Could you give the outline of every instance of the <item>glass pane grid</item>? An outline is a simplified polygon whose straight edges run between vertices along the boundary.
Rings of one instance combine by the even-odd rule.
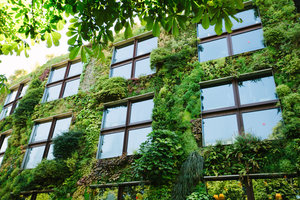
[[[204,110],[202,125],[203,127],[203,136],[205,145],[215,145],[218,141],[223,144],[229,144],[233,143],[236,136],[240,134],[252,134],[263,139],[279,138],[273,130],[275,127],[280,126],[282,120],[280,108],[276,107],[276,100],[278,100],[276,93],[276,85],[272,76],[267,76],[265,77],[242,81],[237,81],[233,80],[231,84],[227,84],[201,89],[201,94],[202,114]],[[237,98],[241,105],[235,103],[234,98]],[[218,114],[221,110],[222,112]]]

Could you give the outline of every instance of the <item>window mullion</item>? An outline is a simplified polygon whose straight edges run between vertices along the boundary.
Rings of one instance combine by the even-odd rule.
[[[231,34],[228,33],[226,37],[227,39],[228,50],[229,56],[232,56],[233,54],[233,49],[232,45]]]
[[[126,153],[127,152],[128,140],[128,136],[129,132],[128,127],[130,123],[131,111],[131,105],[132,105],[131,101],[128,101],[127,106],[127,112],[126,121],[124,135],[123,151],[123,153]]]
[[[47,141],[45,145],[45,149],[44,151],[43,158],[47,158],[47,157],[49,150],[50,146],[50,142],[52,138],[56,124],[57,119],[55,118],[54,118],[51,125]]]
[[[237,119],[239,134],[242,135],[244,134],[244,127],[242,117],[242,113],[240,109],[241,104],[240,103],[240,99],[238,87],[238,82],[235,78],[235,80],[233,80],[233,84],[234,96],[235,102],[237,109]]]

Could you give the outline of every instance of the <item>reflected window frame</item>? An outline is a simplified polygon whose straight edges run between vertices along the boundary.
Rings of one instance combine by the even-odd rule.
[[[19,102],[23,97],[25,95],[28,88],[28,85],[30,80],[25,80],[27,81],[18,84],[12,88],[10,88],[10,93],[6,96],[4,104],[2,110],[0,114],[0,121],[7,117],[7,116],[12,115],[15,111]],[[16,95],[14,99],[10,99],[8,102],[8,100],[14,91],[17,91]],[[8,113],[7,110],[11,105],[11,108]],[[23,89],[27,89],[26,90],[24,93]]]
[[[51,68],[47,83],[45,88],[42,100],[42,103],[53,101],[59,99],[63,98],[65,92],[66,84],[69,82],[80,79],[81,75],[83,72],[83,62],[82,65],[82,72],[79,74],[68,77],[69,73],[72,66],[72,64],[76,64],[81,62],[80,58],[76,60],[68,61],[62,65],[56,66],[54,66]],[[47,100],[47,96],[48,90],[50,87],[57,86],[57,85],[61,85],[61,87],[59,91],[59,94],[57,99],[49,100],[49,101]],[[52,76],[54,70],[61,68],[63,68],[66,67],[66,69],[64,73],[63,79],[58,80],[53,82],[50,80]],[[79,86],[78,89],[80,87],[80,83],[79,82]],[[75,93],[74,95],[76,95]],[[78,94],[78,91],[77,92]]]
[[[71,120],[70,127],[73,121],[73,116],[71,115],[65,115],[67,116],[59,117],[54,117],[50,119],[36,122],[35,123],[32,129],[31,135],[29,141],[29,142],[26,148],[26,152],[22,163],[22,169],[29,169],[31,168],[26,168],[28,160],[29,160],[30,153],[29,151],[33,148],[43,146],[45,146],[43,154],[42,159],[47,159],[50,147],[53,143],[53,137],[57,121],[62,119],[71,118]],[[45,140],[32,141],[35,134],[37,128],[39,124],[47,123],[50,122],[50,127],[47,135],[47,139]]]
[[[101,158],[101,151],[105,135],[117,133],[122,132],[124,132],[123,143],[122,151],[122,155],[127,155],[127,153],[129,134],[130,130],[134,130],[139,129],[151,127],[152,123],[152,118],[150,119],[132,123],[130,122],[131,116],[132,105],[135,103],[141,102],[153,99],[155,97],[152,95],[148,96],[137,99],[130,99],[125,102],[113,105],[114,106],[107,106],[104,108],[102,120],[102,124],[99,141],[98,145],[98,149],[96,158],[99,159],[109,159],[114,157],[105,158]],[[127,110],[125,114],[126,115],[125,124],[111,127],[108,127],[104,128],[105,114],[105,113],[107,109],[121,106],[124,106],[125,104]]]
[[[198,26],[201,26],[201,24],[197,24],[197,38],[201,40],[198,43],[198,58],[199,62],[206,62],[211,60],[200,61],[200,56],[201,44],[211,42],[220,39],[226,39],[227,42],[228,56],[225,57],[241,54],[239,53],[234,53],[233,49],[233,45],[232,38],[233,36],[242,34],[257,30],[262,30],[263,28],[261,20],[260,21],[260,22],[253,24],[234,29],[233,28],[231,33],[228,33],[226,30],[220,35],[215,34],[208,36],[199,37],[199,31]],[[260,14],[258,8],[252,6],[248,6],[240,12],[242,12],[248,10],[255,9],[258,15],[257,17],[261,19]],[[252,50],[253,51],[256,51],[262,49],[261,47],[260,49]],[[251,52],[251,51],[250,51],[246,51],[242,53]],[[213,60],[218,59],[220,58],[216,58],[214,59],[210,59]],[[265,43],[264,45],[264,49],[266,47]],[[225,29],[225,27],[222,28]],[[223,25],[224,27],[224,22]]]
[[[262,78],[267,77],[274,77],[272,70],[263,70],[243,75],[238,78],[230,77],[215,80],[211,81],[205,81],[200,83],[200,89],[210,88],[230,83],[232,84],[234,99],[234,106],[220,108],[207,110],[202,111],[202,100],[201,103],[201,108],[202,128],[203,131],[204,129],[203,119],[213,118],[217,117],[230,115],[235,114],[237,117],[238,135],[245,135],[244,128],[244,123],[242,115],[249,112],[260,111],[273,109],[277,109],[282,110],[279,104],[279,99],[277,95],[276,95],[276,99],[268,100],[260,102],[256,102],[247,104],[241,104],[239,90],[239,82],[253,80]],[[202,140],[202,144],[205,144],[204,137],[203,135]],[[275,87],[276,88],[276,84],[274,79]],[[276,93],[276,90],[274,92]],[[201,97],[202,99],[202,94]]]
[[[109,77],[112,78],[112,69],[117,68],[123,65],[130,64],[131,62],[131,67],[130,78],[128,79],[133,79],[138,78],[140,77],[135,77],[136,62],[140,60],[146,59],[149,58],[150,60],[150,56],[151,52],[146,53],[139,55],[137,55],[137,49],[139,42],[140,42],[156,37],[151,34],[152,35],[147,35],[143,37],[136,37],[129,41],[125,44],[119,45],[114,47],[112,59],[110,68]],[[116,49],[122,48],[127,46],[132,45],[133,43],[133,50],[132,55],[130,58],[116,62],[114,62],[115,52],[116,54]],[[156,73],[157,72],[145,75],[146,76],[148,76]]]
[[[12,130],[10,128],[10,130],[3,132],[0,134],[0,149],[1,149],[3,144],[4,144],[5,139],[8,138],[8,140],[11,135]],[[1,152],[0,150],[0,157],[2,157],[2,162],[0,162],[0,168],[2,164],[4,159],[5,153],[9,147],[9,143],[7,143],[7,147],[6,147],[5,151]]]

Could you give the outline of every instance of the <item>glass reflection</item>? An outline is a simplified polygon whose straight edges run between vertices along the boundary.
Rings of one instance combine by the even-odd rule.
[[[103,128],[112,127],[121,125],[125,125],[127,109],[127,106],[123,105],[125,106],[120,106],[111,108],[107,108],[104,113],[104,115]]]
[[[35,168],[42,160],[45,147],[46,146],[38,146],[40,147],[36,147],[28,149],[27,160],[25,167],[25,169],[28,169]]]
[[[120,132],[111,134],[103,135],[102,137],[102,141],[101,139],[102,145],[100,155],[100,157],[101,159],[114,157],[121,156],[123,151],[123,144],[124,136],[124,132]]]
[[[251,9],[247,10],[240,12],[235,15],[235,17],[240,18],[242,19],[242,23],[238,23],[236,20],[231,17],[230,18],[233,24],[232,30],[240,28],[251,25],[260,23],[261,22],[260,18],[256,9]]]
[[[49,151],[47,156],[47,160],[53,160],[55,158],[53,154],[53,150],[54,146],[52,143],[49,148]]]
[[[80,84],[80,79],[75,79],[77,80],[74,80],[66,82],[66,83],[64,91],[63,98],[74,95],[78,93],[78,89]]]
[[[129,45],[124,47],[115,48],[112,63],[116,63],[133,57],[133,55],[134,45],[132,44]]]
[[[132,78],[131,77],[131,73],[132,63],[128,63],[128,64],[123,65],[112,68],[111,69],[110,74],[111,72],[111,77],[122,77],[126,79]]]
[[[276,86],[274,80],[274,79],[271,75],[270,77],[266,77],[258,79],[243,81],[239,82],[238,85],[241,103],[242,104],[247,104],[277,99],[276,90]]]
[[[205,146],[210,145],[214,145],[219,141],[223,144],[232,144],[234,140],[234,138],[238,135],[238,131],[237,120],[236,115],[226,115],[228,116],[223,116],[203,119],[203,128],[204,142]]]
[[[24,85],[21,92],[20,97],[23,97],[25,94],[29,86],[28,84],[26,85]]]
[[[48,123],[43,123],[37,124],[34,126],[33,135],[30,143],[34,143],[33,142],[46,140],[48,139],[49,131],[50,133],[51,122],[46,122]]]
[[[3,159],[4,156],[0,156],[0,166],[1,166]]]
[[[232,84],[228,84],[224,85],[207,88],[201,89],[201,95],[202,107],[202,111],[208,110],[221,108],[233,106],[235,105],[234,98],[233,89]]]
[[[157,41],[158,41],[157,37],[152,37],[152,38],[144,40],[138,42],[137,49],[137,56],[142,55],[148,53],[150,53],[153,49],[157,48]]]
[[[264,48],[265,46],[263,42],[263,33],[262,29],[258,29],[256,30],[243,33],[237,35],[233,35],[232,38],[233,54],[238,54],[242,53],[256,50]]]
[[[216,35],[216,33],[214,29],[215,27],[215,25],[210,25],[208,29],[204,29],[202,26],[202,24],[198,24],[197,27],[198,27],[197,32],[199,38],[202,38]],[[223,32],[227,31],[225,29],[225,23],[223,19],[222,24],[222,30]]]
[[[157,71],[154,69],[152,70],[150,66],[150,59],[149,57],[141,60],[137,60],[135,64],[135,73],[134,77],[136,78],[138,77],[147,75],[155,73]]]
[[[16,97],[18,90],[13,90],[15,91],[11,91],[11,92],[7,97],[5,104],[7,104],[15,100],[16,98]]]
[[[131,155],[134,154],[135,151],[139,150],[141,144],[146,141],[147,137],[147,136],[151,131],[152,133],[152,127],[146,127],[148,128],[144,128],[132,130],[129,131],[127,153],[127,155]]]
[[[147,120],[151,120],[152,112],[154,105],[153,99],[149,99],[149,100],[142,101],[140,102],[132,103],[131,110],[131,114],[130,123],[133,123]]]
[[[60,80],[62,80],[64,77],[66,69],[66,67],[61,67],[63,68],[60,68],[52,70],[50,75],[48,83],[49,81],[49,83],[54,82]]]
[[[76,63],[72,63],[70,67],[69,74],[68,72],[68,77],[69,77],[81,74],[83,69],[83,65],[82,62],[78,62]]]
[[[244,127],[245,133],[249,133],[259,137],[262,139],[271,139],[273,130],[274,127],[280,123],[281,119],[282,119],[280,110],[278,109],[271,109],[267,110],[257,111],[245,113],[242,114],[244,125]]]
[[[47,102],[58,99],[59,97],[60,92],[62,84],[60,84],[50,87],[46,88],[45,95],[44,100],[45,98],[44,102]]]
[[[63,133],[68,131],[71,123],[71,119],[73,118],[70,117],[68,118],[60,119],[56,121],[55,127],[54,130],[52,139],[53,138],[54,138],[62,134]]]
[[[226,38],[221,38],[223,39],[220,39],[204,43],[201,43],[198,47],[199,57],[199,61],[202,62],[211,60],[228,56],[228,51],[227,42]]]
[[[8,140],[10,137],[11,136],[6,136],[4,139],[0,149],[0,153],[1,153],[5,152],[8,146]]]

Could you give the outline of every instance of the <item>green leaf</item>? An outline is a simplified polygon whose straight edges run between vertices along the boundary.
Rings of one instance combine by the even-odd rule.
[[[71,20],[70,18],[70,23],[74,23],[78,21],[77,20],[76,18],[72,18]]]
[[[153,28],[153,22],[152,18],[148,17],[145,17],[144,19],[146,22],[146,29],[148,30],[152,30]]]
[[[223,31],[222,30],[222,19],[220,16],[217,20],[217,22],[214,29],[217,35],[221,35]]]
[[[173,20],[172,33],[174,36],[178,36],[179,34],[178,24],[177,24],[176,20]]]
[[[107,36],[110,41],[113,42],[114,41],[113,32],[110,30],[107,31]]]
[[[73,47],[70,52],[69,57],[71,60],[75,59],[78,54],[80,50],[80,46],[75,46],[77,47]]]
[[[75,34],[77,33],[73,31],[69,31],[65,34],[69,37],[70,37],[74,35]]]
[[[132,36],[132,30],[130,25],[129,22],[126,22],[125,25],[125,30],[124,35],[126,39]]]
[[[57,32],[51,32],[52,37],[53,41],[53,43],[55,46],[59,46],[59,41],[61,37],[61,34]]]
[[[186,17],[182,15],[178,15],[177,18],[179,26],[184,29],[186,28],[186,24],[187,18]]]
[[[46,40],[46,44],[47,48],[50,48],[52,45],[52,40],[50,35],[47,31],[45,34]]]
[[[198,12],[196,14],[196,18],[195,16],[192,20],[192,23],[199,23],[203,16],[204,8],[202,7],[200,7]]]
[[[115,32],[117,33],[122,29],[122,25],[120,21],[117,21],[117,22],[114,28]]]
[[[209,25],[209,17],[207,12],[205,12],[202,20],[202,26],[204,29],[208,29]]]
[[[160,28],[158,20],[155,20],[155,22],[153,28],[153,35],[157,37],[160,35]]]
[[[58,20],[57,26],[57,30],[62,30],[64,27],[64,20],[60,20],[59,22]]]
[[[232,29],[231,29],[233,25],[233,24],[228,16],[229,15],[225,15],[224,19],[225,21],[225,27],[227,32],[230,33],[232,32]]]
[[[78,34],[68,40],[68,44],[70,45],[74,45],[76,40],[78,36]]]
[[[81,59],[83,63],[87,63],[87,57],[86,55],[87,51],[86,53],[85,48],[83,45],[81,48]]]
[[[19,13],[15,15],[15,18],[18,18],[23,14],[19,12]]]
[[[93,52],[89,47],[85,47],[86,52],[91,56],[93,55]]]

